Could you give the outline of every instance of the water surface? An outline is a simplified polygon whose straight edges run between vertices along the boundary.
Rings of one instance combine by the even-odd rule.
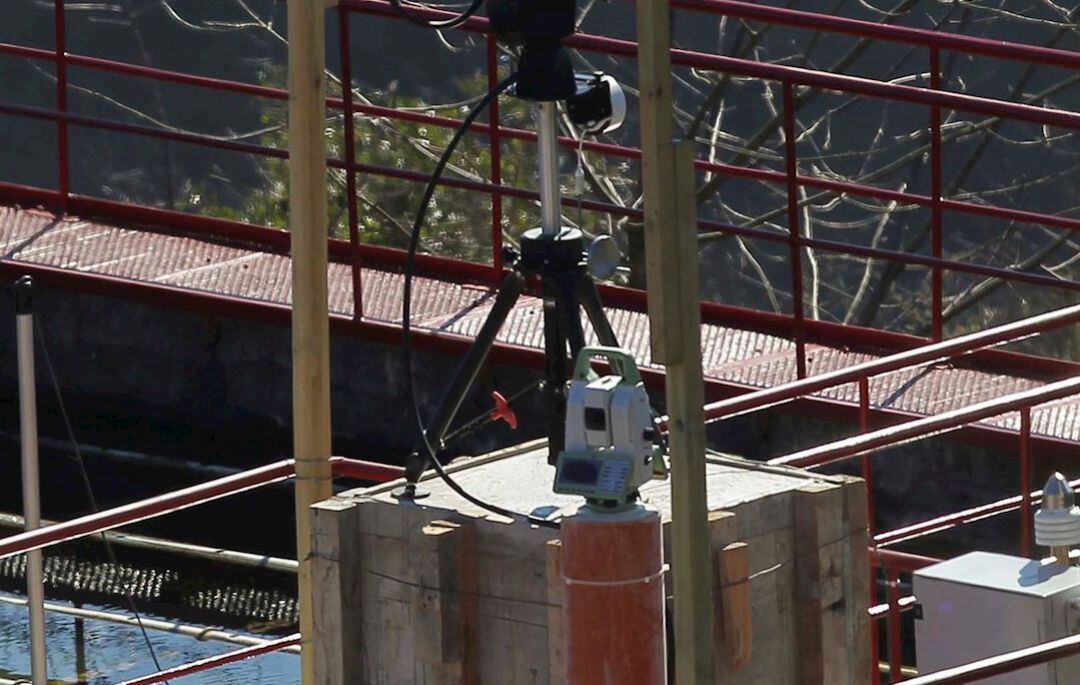
[[[91,685],[107,685],[156,672],[139,628],[99,621],[84,620],[84,631],[86,672],[81,682]],[[275,653],[183,678],[182,685],[232,685],[236,684],[293,685],[300,682],[300,660],[297,654]],[[28,615],[25,607],[0,603],[0,677],[16,679],[28,675],[30,669]],[[72,683],[80,682],[76,667],[75,618],[63,614],[47,613],[47,647],[50,680]],[[243,648],[229,643],[208,641],[151,630],[148,635],[163,669]],[[89,608],[125,614],[121,607],[85,605]],[[171,620],[167,617],[146,614],[148,618]]]

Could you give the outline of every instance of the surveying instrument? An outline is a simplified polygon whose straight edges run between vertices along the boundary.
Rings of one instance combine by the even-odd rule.
[[[614,349],[619,344],[602,306],[593,276],[610,277],[618,263],[618,250],[611,236],[601,235],[588,246],[582,230],[562,225],[558,156],[558,102],[565,102],[567,114],[585,135],[617,130],[626,116],[626,97],[616,80],[604,74],[575,74],[564,41],[576,32],[576,0],[487,0],[486,7],[492,29],[500,42],[519,50],[514,96],[535,104],[538,137],[540,225],[525,232],[520,239],[520,252],[507,248],[504,255],[510,268],[499,287],[491,310],[456,372],[430,424],[422,430],[421,441],[406,460],[406,485],[394,493],[403,500],[425,496],[415,486],[430,462],[444,450],[444,438],[477,377],[507,317],[531,281],[539,281],[542,300],[545,362],[543,385],[550,464],[555,465],[564,448],[570,358],[577,359],[586,344],[581,315],[583,309],[601,345]]]

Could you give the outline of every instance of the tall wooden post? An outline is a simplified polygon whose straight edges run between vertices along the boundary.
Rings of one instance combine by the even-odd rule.
[[[288,7],[289,68],[289,188],[293,299],[292,331],[294,450],[296,465],[295,496],[299,574],[300,629],[303,636],[302,659],[302,684],[314,685],[316,681],[313,587],[310,555],[311,549],[310,506],[332,496],[331,473],[329,338],[327,265],[327,223],[325,115],[325,0],[289,0]]]
[[[673,143],[670,14],[669,0],[639,0],[637,4],[640,98],[642,134],[646,272],[653,360],[666,365],[666,394],[670,433],[672,501],[672,569],[674,576],[676,672],[680,684],[714,685],[712,575],[706,497],[705,464],[704,388],[701,361],[694,157],[694,142]]]

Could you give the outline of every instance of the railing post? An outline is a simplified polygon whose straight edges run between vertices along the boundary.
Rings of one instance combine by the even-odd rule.
[[[868,453],[861,456],[862,466],[862,476],[865,482],[867,501],[867,512],[869,534],[872,538],[875,532],[874,511],[874,483],[872,457],[873,453]],[[864,434],[870,432],[870,403],[869,378],[864,377],[858,381],[859,395],[859,419],[860,433]]]
[[[349,227],[351,279],[353,292],[353,320],[360,320],[363,316],[362,270],[360,248],[359,223],[356,180],[355,130],[351,70],[351,51],[349,21],[350,14],[346,5],[338,5],[339,43],[344,121],[344,144],[347,204]]]
[[[33,283],[28,275],[16,281],[15,295],[21,458],[22,492],[25,528],[28,532],[41,526],[37,413],[34,359],[34,336]],[[47,685],[47,667],[45,634],[44,579],[42,550],[35,550],[27,553],[26,567],[27,603],[29,614],[31,673],[33,685]]]
[[[866,489],[867,509],[868,535],[872,542],[875,534],[874,509],[874,486],[872,460],[872,454],[868,454],[862,456],[862,475]],[[871,685],[880,685],[881,681],[880,664],[880,631],[877,619],[872,619],[870,623],[871,671]],[[859,406],[859,419],[860,433],[866,434],[870,429],[870,408],[869,377],[863,377],[858,380]],[[870,601],[871,607],[877,603],[877,583],[878,573],[876,568],[872,565],[870,570],[871,574],[870,591]]]
[[[70,163],[68,129],[67,73],[66,28],[65,0],[54,0],[56,92],[56,107],[59,114],[57,121],[58,185],[61,210],[66,214],[69,208],[70,188]]]
[[[502,182],[501,171],[501,131],[499,99],[495,98],[489,106],[490,180],[493,186],[500,186]],[[503,266],[503,241],[502,237],[503,199],[501,193],[494,189],[492,193],[492,257],[497,279],[501,277]],[[487,74],[489,90],[494,90],[499,83],[498,66],[498,44],[493,35],[487,35]]]
[[[942,126],[940,106],[934,105],[931,109],[931,136],[932,250],[935,259],[943,259],[942,172]],[[943,271],[940,263],[932,266],[932,318],[933,340],[938,341],[943,340]],[[941,90],[940,50],[936,47],[930,47],[930,83],[933,90]]]
[[[881,632],[878,617],[872,617],[869,623],[870,633],[871,677],[871,685],[881,685],[880,642],[880,636]],[[872,563],[870,569],[871,576],[870,589],[870,606],[875,606],[878,602],[877,584],[878,580],[878,568]]]
[[[797,378],[806,378],[807,372],[805,347],[802,249],[798,200],[797,155],[794,98],[792,81],[785,80],[782,84],[783,90],[783,107],[788,214],[789,242],[789,257],[791,264],[794,334],[796,350]]]
[[[900,598],[899,589],[899,573],[886,564],[885,569],[886,574],[889,610],[888,617],[890,683],[896,683],[903,680],[902,666],[903,666],[901,633],[902,619],[899,602]]]
[[[1020,443],[1020,457],[1019,461],[1021,498],[1020,514],[1020,534],[1022,554],[1026,557],[1031,557],[1033,553],[1032,534],[1033,518],[1032,514],[1031,455],[1031,410],[1029,406],[1020,411],[1021,426],[1019,439]]]

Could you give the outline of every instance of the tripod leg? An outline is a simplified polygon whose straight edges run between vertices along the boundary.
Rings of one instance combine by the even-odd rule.
[[[442,440],[476,379],[504,322],[524,290],[526,283],[524,276],[516,271],[508,274],[500,286],[495,302],[482,327],[454,376],[433,420],[426,430],[423,439],[436,450],[441,449]],[[421,443],[406,461],[406,481],[411,484],[415,484],[426,468],[430,457],[427,447]]]
[[[619,347],[618,341],[605,312],[595,283],[589,275],[583,272],[579,277],[577,284],[578,297],[594,330],[601,345],[612,347]]]
[[[544,329],[545,351],[545,375],[544,392],[549,442],[549,463],[554,464],[565,445],[566,385],[568,377],[566,329],[562,321],[563,317],[559,309],[562,298],[558,284],[544,280]]]
[[[575,362],[580,352],[586,345],[585,337],[581,319],[581,304],[576,279],[569,279],[560,285],[561,300],[558,304],[558,309],[562,314],[562,322],[565,328],[567,340],[570,348],[571,366]]]

